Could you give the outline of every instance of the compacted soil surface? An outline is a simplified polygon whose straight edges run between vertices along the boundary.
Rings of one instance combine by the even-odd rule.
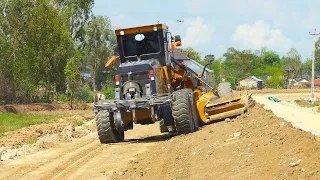
[[[144,179],[148,180],[183,179],[314,179],[320,179],[320,143],[318,137],[310,133],[294,127],[289,123],[278,117],[269,110],[265,110],[262,104],[254,104],[245,114],[233,119],[228,119],[205,126],[195,133],[184,135],[161,134],[158,124],[142,126],[135,124],[134,129],[126,132],[124,142],[113,144],[100,144],[95,129],[94,120],[77,127],[66,127],[55,133],[42,132],[42,136],[37,142],[20,148],[25,148],[28,153],[21,153],[0,161],[0,179],[115,179]],[[38,150],[32,151],[33,147]]]

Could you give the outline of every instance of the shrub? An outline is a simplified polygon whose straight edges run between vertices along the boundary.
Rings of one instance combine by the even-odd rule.
[[[66,103],[69,102],[70,99],[69,98],[66,94],[59,94],[58,97],[58,102]]]
[[[270,88],[274,88],[279,89],[284,87],[284,81],[285,83],[283,76],[280,76],[276,74],[274,75],[269,79],[266,82],[266,87]]]
[[[102,91],[103,94],[105,95],[106,99],[114,99],[115,98],[115,94],[114,90],[115,92],[114,88],[103,88]]]
[[[93,102],[94,95],[91,89],[88,85],[84,85],[86,86],[79,87],[79,88],[75,90],[73,97],[75,101],[81,102],[85,102],[90,103],[88,102]]]

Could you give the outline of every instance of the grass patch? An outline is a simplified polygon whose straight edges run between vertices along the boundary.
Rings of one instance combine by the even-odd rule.
[[[320,106],[320,101],[319,99],[317,100],[313,102],[312,102],[309,100],[295,100],[295,101],[299,106],[304,107],[309,107],[309,108],[313,107]],[[320,109],[320,108],[318,108],[318,112]]]
[[[31,114],[20,114],[6,113],[2,113],[4,114],[0,114],[0,136],[2,136],[7,132],[12,131],[33,125],[38,124],[51,123],[56,121],[56,120],[66,116],[59,114],[55,115],[51,115]]]
[[[33,137],[29,137],[31,138],[28,138],[27,143],[29,144],[33,144],[37,142],[37,138]]]
[[[81,126],[85,123],[82,121],[77,121],[76,124],[76,126]]]

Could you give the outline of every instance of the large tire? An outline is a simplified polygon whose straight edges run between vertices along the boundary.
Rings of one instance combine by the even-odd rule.
[[[169,131],[165,124],[164,125],[164,121],[162,118],[159,122],[160,130],[161,133],[169,132]]]
[[[102,110],[95,116],[96,123],[99,139],[102,144],[113,143],[114,143],[125,140],[124,139],[124,132],[119,133],[116,129],[114,121],[114,114],[104,110]]]
[[[179,134],[186,134],[191,133],[198,130],[199,126],[198,118],[196,109],[195,104],[193,93],[191,89],[184,89],[173,92],[172,97],[172,112],[176,129]]]
[[[220,83],[218,86],[218,95],[221,97],[228,96],[232,95],[232,91],[231,84],[227,82],[222,82],[224,83]]]

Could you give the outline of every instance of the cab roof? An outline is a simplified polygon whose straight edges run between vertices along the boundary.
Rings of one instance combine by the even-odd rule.
[[[123,31],[124,35],[129,34],[135,34],[141,32],[141,33],[143,32],[147,32],[154,31],[156,27],[156,30],[168,30],[168,26],[165,24],[152,24],[154,25],[149,25],[136,27],[120,29],[116,29],[115,32],[117,36],[121,35],[121,31]]]

